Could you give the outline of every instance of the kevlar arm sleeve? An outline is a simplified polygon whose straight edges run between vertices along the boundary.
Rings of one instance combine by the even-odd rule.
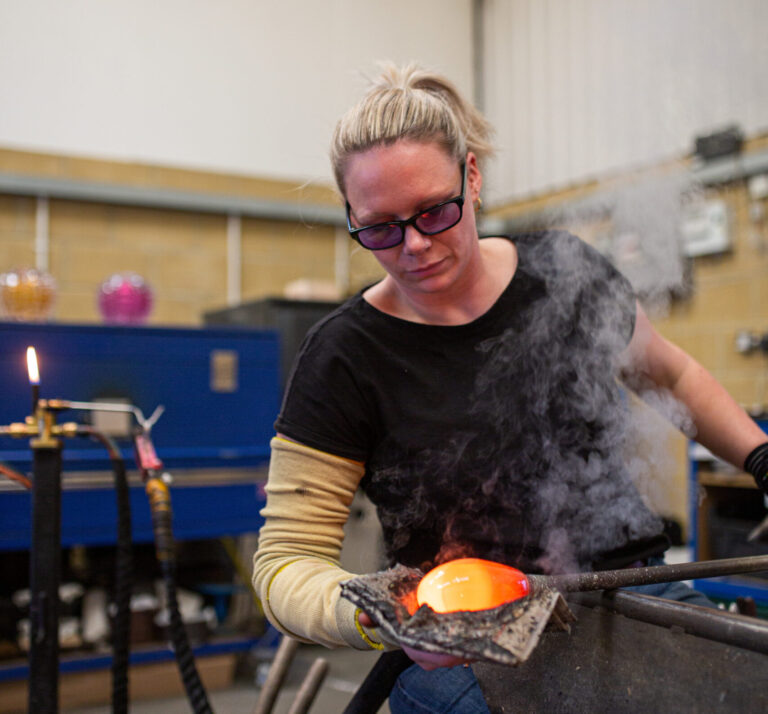
[[[254,559],[253,582],[268,620],[280,631],[302,641],[318,643],[328,647],[349,646],[358,649],[383,649],[384,645],[377,631],[359,624],[359,612],[352,603],[340,597],[339,583],[354,576],[340,567],[340,554],[349,507],[364,472],[363,464],[326,453],[276,436],[271,443],[272,449],[268,481],[266,487],[267,502],[261,513],[266,520],[259,534],[259,544]]]

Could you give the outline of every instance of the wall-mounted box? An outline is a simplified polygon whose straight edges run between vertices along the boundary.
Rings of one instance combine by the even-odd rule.
[[[683,240],[683,251],[685,255],[691,257],[726,252],[731,246],[729,227],[728,208],[723,200],[711,200],[689,207],[685,212],[681,228]]]

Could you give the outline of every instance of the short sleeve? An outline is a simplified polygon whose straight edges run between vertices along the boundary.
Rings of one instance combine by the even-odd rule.
[[[373,429],[371,415],[357,375],[356,359],[360,350],[349,340],[344,341],[335,324],[331,321],[322,323],[309,332],[296,356],[286,388],[280,413],[275,423],[275,430],[307,446],[339,456],[364,462],[368,457]]]
[[[589,266],[589,274],[596,278],[592,283],[585,282],[583,297],[582,309],[592,312],[601,319],[591,319],[599,335],[601,330],[609,335],[617,348],[624,348],[629,344],[634,331],[636,316],[636,295],[628,279],[602,254],[590,245],[574,236],[569,238],[578,241],[585,266]]]
[[[636,316],[636,298],[631,285],[625,276],[599,251],[566,230],[526,235],[520,243],[529,266],[546,283],[548,295],[554,303],[554,310],[578,326],[594,345],[608,349],[612,352],[619,351],[629,343],[633,334]]]

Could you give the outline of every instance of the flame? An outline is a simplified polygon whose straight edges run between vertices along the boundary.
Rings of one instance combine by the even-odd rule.
[[[35,347],[29,346],[26,353],[27,359],[27,365],[30,385],[39,385],[40,381],[37,358]]]
[[[525,574],[514,568],[496,562],[473,558],[463,558],[447,562],[431,570],[423,577],[418,586],[416,596],[419,605],[427,604],[436,612],[476,611],[495,608],[507,602],[519,599],[529,594],[531,585]]]

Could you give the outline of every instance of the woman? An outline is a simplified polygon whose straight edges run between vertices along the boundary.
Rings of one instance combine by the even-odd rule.
[[[766,436],[701,366],[654,331],[624,278],[601,256],[569,233],[551,232],[479,239],[473,207],[480,205],[483,160],[490,154],[490,126],[446,79],[417,69],[388,67],[360,103],[339,121],[331,150],[335,176],[346,205],[351,236],[374,253],[387,274],[312,329],[298,355],[278,420],[254,579],[268,617],[282,631],[307,641],[366,649],[398,646],[382,642],[369,617],[339,597],[338,583],[351,576],[338,566],[343,529],[354,493],[360,485],[377,506],[391,560],[423,568],[462,554],[486,557],[539,573],[629,566],[660,557],[667,546],[658,517],[643,504],[622,457],[626,436],[626,405],[615,375],[638,390],[666,390],[687,408],[699,442],[739,467],[749,454],[763,474],[768,455]],[[416,664],[401,676],[389,702],[393,711],[486,711],[472,671],[451,658],[405,649]],[[697,594],[678,584],[667,596],[696,601]]]

